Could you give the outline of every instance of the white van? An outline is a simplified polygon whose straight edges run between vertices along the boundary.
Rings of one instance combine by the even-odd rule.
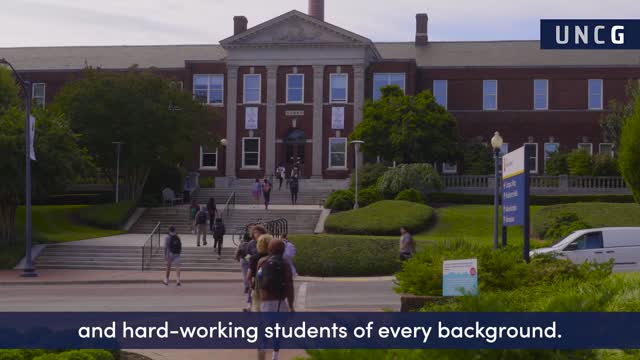
[[[614,271],[618,272],[623,271],[640,271],[640,227],[612,227],[608,228],[601,228],[580,230],[572,233],[555,244],[551,247],[533,250],[529,255],[533,256],[544,253],[555,253],[568,259],[577,264],[582,263],[586,261],[602,263],[607,262],[611,259],[614,259]]]

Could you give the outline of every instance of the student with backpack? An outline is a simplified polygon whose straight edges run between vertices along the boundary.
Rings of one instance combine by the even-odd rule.
[[[189,211],[189,217],[191,225],[191,230],[192,234],[195,234],[196,230],[195,223],[196,215],[200,209],[200,207],[195,199],[193,199],[190,206]]]
[[[163,283],[166,287],[169,283],[170,274],[172,265],[175,265],[176,271],[177,281],[176,285],[181,287],[180,276],[180,258],[182,247],[181,240],[177,234],[175,226],[170,226],[168,234],[165,238],[164,247],[164,255],[166,263],[166,271],[165,278]]]
[[[272,186],[269,181],[265,178],[262,187],[263,199],[264,197],[265,210],[268,210],[268,206],[270,201],[270,195],[272,188]]]
[[[194,225],[196,229],[197,233],[196,238],[197,242],[197,246],[200,247],[200,242],[201,236],[203,241],[203,246],[207,245],[206,237],[207,235],[207,231],[208,211],[204,205],[196,214],[195,219],[195,223]]]
[[[269,244],[274,238],[268,234],[264,234],[259,236],[256,247],[257,253],[251,256],[249,263],[249,270],[247,275],[251,286],[251,311],[256,312],[261,312],[261,297],[260,295],[261,287],[258,277],[257,279],[258,266],[258,262],[269,255]]]
[[[249,261],[252,255],[257,254],[257,240],[259,236],[267,233],[266,229],[261,225],[252,225],[249,226],[245,235],[248,236],[244,240],[238,247],[236,251],[236,260],[240,262],[242,273],[242,278],[244,282],[244,293],[248,295],[247,306],[244,310],[249,311],[251,303],[250,290],[250,283],[248,274],[249,268]]]
[[[217,247],[218,253],[218,259],[222,258],[221,257],[221,252],[223,241],[224,236],[226,231],[225,228],[222,218],[216,218],[215,221],[214,225],[212,227],[213,231],[214,243],[214,252]]]
[[[210,220],[216,219],[218,217],[218,213],[215,198],[211,197],[208,202],[207,205],[207,209],[209,217]],[[214,221],[210,221],[210,228],[210,232],[213,232]]]
[[[296,205],[297,201],[299,188],[299,184],[298,177],[292,177],[289,185],[291,196],[291,201],[292,205]]]

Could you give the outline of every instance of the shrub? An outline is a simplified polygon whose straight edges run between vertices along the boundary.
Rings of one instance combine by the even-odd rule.
[[[379,177],[381,177],[389,168],[383,164],[375,163],[373,164],[366,164],[359,168],[358,173],[359,188],[368,188],[375,185]],[[355,175],[351,175],[350,188],[353,189],[355,188]]]
[[[143,194],[149,194],[160,198],[162,190],[167,187],[173,190],[177,193],[181,192],[184,178],[184,174],[177,166],[160,166],[160,165],[152,168],[147,181],[144,186]]]
[[[620,170],[627,184],[632,190],[636,202],[640,203],[640,114],[640,96],[636,96],[634,102],[632,115],[627,118],[623,127],[620,143],[619,162]]]
[[[494,156],[490,147],[479,142],[474,142],[463,145],[463,173],[467,175],[483,175],[492,174],[494,171],[494,167],[495,163]]]
[[[289,238],[296,246],[297,253],[294,261],[299,274],[311,276],[372,276],[391,275],[399,269],[398,254],[398,238],[386,238],[374,237],[370,238],[353,236],[321,234],[323,235],[293,235]]]
[[[565,175],[569,174],[569,169],[567,160],[568,158],[568,153],[563,151],[555,151],[557,152],[550,153],[545,161],[545,174],[552,176]]]
[[[620,172],[618,168],[618,163],[616,159],[609,155],[605,154],[598,154],[593,157],[593,163],[592,176],[620,176]]]
[[[574,231],[589,228],[591,227],[583,221],[574,213],[564,213],[555,218],[554,220],[546,230],[544,234],[544,239],[556,241],[561,239],[565,237]]]
[[[95,205],[82,208],[74,213],[75,218],[80,222],[88,225],[108,229],[120,229],[135,208],[135,202],[131,201],[121,201],[123,202],[107,204]]]
[[[402,191],[396,196],[395,200],[403,201],[407,201],[411,202],[424,204],[425,202],[425,198],[422,193],[414,189],[406,189]]]
[[[328,197],[325,203],[324,207],[332,210],[337,212],[340,211],[344,211],[353,209],[354,203],[354,193],[350,190],[336,190],[331,193]]]
[[[213,188],[215,185],[215,177],[207,176],[203,176],[205,177],[199,177],[199,187],[202,188]]]
[[[592,159],[590,154],[583,150],[576,149],[570,152],[567,158],[567,162],[569,170],[569,174],[573,176],[587,176],[592,174]]]
[[[382,200],[381,196],[375,187],[375,186],[359,190],[358,195],[358,202],[360,207],[364,207],[374,203]]]
[[[410,189],[416,189],[425,195],[443,189],[442,181],[436,170],[430,164],[403,164],[388,170],[379,179],[376,186],[380,194],[387,199],[392,199],[403,190]]]
[[[387,200],[378,202],[366,207],[330,215],[326,222],[325,227],[326,231],[330,233],[368,235],[398,235],[400,227],[405,226],[413,232],[417,233],[427,228],[433,216],[433,209],[425,205],[403,201]]]

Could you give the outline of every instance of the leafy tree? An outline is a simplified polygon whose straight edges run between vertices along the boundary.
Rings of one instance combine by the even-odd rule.
[[[474,141],[463,144],[462,151],[464,174],[471,175],[483,175],[492,174],[494,171],[495,161],[493,153],[490,147],[478,141]]]
[[[618,167],[618,163],[617,159],[608,154],[599,154],[593,156],[593,165],[592,176],[620,176],[620,172]]]
[[[609,106],[609,112],[600,120],[600,124],[603,134],[604,140],[614,144],[615,150],[620,148],[621,133],[626,120],[632,115],[634,106],[633,104],[634,100],[640,95],[640,87],[636,82],[630,81],[627,86],[626,91],[627,101],[621,102],[614,100],[610,101]]]
[[[445,162],[456,159],[457,126],[454,117],[438,104],[430,92],[426,91],[413,96],[404,94],[398,86],[393,85],[381,88],[382,95],[379,100],[369,101],[364,105],[364,119],[355,129],[350,138],[364,140],[362,150],[366,155],[373,156],[379,155],[386,160],[393,160],[403,163],[422,163]]]
[[[548,158],[545,162],[545,171],[544,169],[546,175],[554,176],[565,175],[569,174],[569,169],[567,161],[568,155],[570,153],[563,151],[559,150],[548,154]]]
[[[15,219],[17,206],[23,202],[25,194],[25,114],[18,98],[19,91],[8,70],[0,68],[0,124],[0,194],[0,244],[14,242],[16,238]],[[90,162],[86,151],[78,145],[77,137],[73,134],[65,118],[53,112],[41,109],[32,113],[36,117],[35,142],[35,149],[37,160],[32,162],[32,193],[35,198],[48,196],[53,192],[62,191],[79,175],[89,168]]]
[[[621,142],[619,154],[619,168],[627,184],[632,190],[636,202],[640,203],[640,94],[635,99],[632,113],[625,121],[621,137]]]
[[[402,191],[408,189],[414,189],[420,192],[425,196],[432,192],[439,191],[443,188],[442,180],[436,170],[429,164],[402,164],[394,168],[387,170],[378,180],[376,186],[379,193],[388,199],[393,199]]]
[[[124,198],[138,201],[153,166],[175,166],[191,156],[197,144],[214,144],[216,140],[212,134],[206,134],[216,113],[208,113],[205,106],[194,100],[191,95],[178,89],[167,80],[151,71],[140,71],[133,68],[123,73],[106,72],[88,69],[83,78],[64,87],[56,99],[56,106],[70,119],[73,129],[82,134],[81,141],[95,159],[96,165],[103,170],[109,179],[115,184],[116,151],[113,141],[122,141],[120,170],[124,180]]]
[[[588,176],[592,174],[592,158],[590,154],[584,150],[579,149],[575,149],[569,153],[567,158],[567,162],[569,170],[569,174],[573,176]]]

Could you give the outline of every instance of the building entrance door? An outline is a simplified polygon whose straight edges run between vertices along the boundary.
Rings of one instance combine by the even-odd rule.
[[[299,177],[304,177],[305,152],[306,138],[304,131],[297,128],[291,128],[287,136],[283,141],[285,148],[285,161],[287,169],[287,176],[291,176],[291,170],[297,166]]]

